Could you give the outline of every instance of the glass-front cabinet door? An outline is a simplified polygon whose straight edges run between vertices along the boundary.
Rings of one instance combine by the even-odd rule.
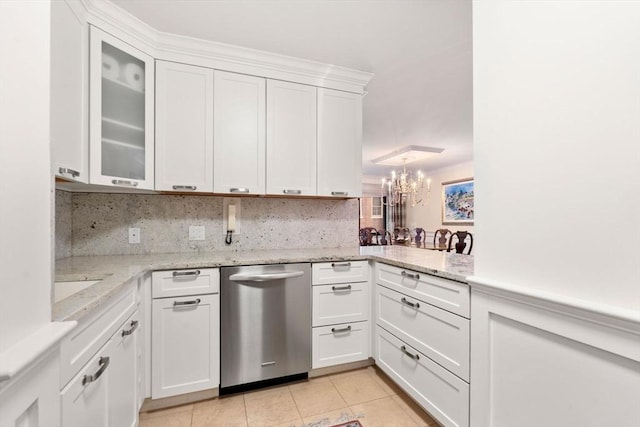
[[[153,143],[154,83],[154,63],[152,57],[93,26],[90,33],[90,182],[94,184],[119,186],[146,189],[153,189],[154,163]]]

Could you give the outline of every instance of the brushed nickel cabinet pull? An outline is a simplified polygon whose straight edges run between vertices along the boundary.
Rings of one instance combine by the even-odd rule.
[[[75,178],[80,176],[80,174],[78,171],[68,168],[64,168],[60,167],[59,169],[59,173],[62,174],[66,174],[70,175]]]
[[[333,196],[348,196],[348,192],[336,191],[332,191],[331,194]]]
[[[407,273],[407,272],[403,270],[401,273],[402,276],[405,277],[412,279],[416,279],[418,280],[420,279],[420,275],[416,273],[417,274]]]
[[[201,299],[197,298],[198,299],[187,301],[182,302],[180,301],[174,301],[173,305],[174,307],[179,306],[183,306],[196,305],[200,303],[201,301]]]
[[[338,268],[351,267],[351,263],[349,262],[345,262],[341,263],[333,263],[331,264],[332,268]]]
[[[335,334],[338,333],[349,332],[351,331],[351,327],[350,325],[344,328],[339,329],[333,328],[332,327],[331,332]]]
[[[112,179],[112,184],[122,186],[136,187],[138,184],[138,182],[127,180],[122,180],[114,179],[113,181]]]
[[[405,298],[403,297],[401,300],[402,303],[410,307],[415,308],[420,308],[420,304],[416,302],[417,303],[413,303],[409,301]]]
[[[336,286],[332,286],[332,290],[335,291],[344,291],[351,290],[351,285],[347,285],[347,286],[338,287]]]
[[[198,188],[196,186],[188,185],[174,185],[171,187],[175,190],[185,190],[194,191]]]
[[[126,330],[124,330],[121,332],[121,336],[124,337],[130,335],[137,329],[139,325],[139,321],[135,320],[136,321],[132,321],[130,325],[130,329]]]
[[[401,348],[401,351],[408,356],[415,360],[419,360],[419,354],[416,353],[415,355],[407,351],[406,346],[403,345]]]
[[[100,368],[92,375],[84,375],[82,382],[83,386],[89,383],[96,381],[105,371],[108,367],[110,363],[110,357],[100,357],[99,362]]]
[[[247,188],[231,188],[228,190],[232,193],[248,193],[251,191]]]
[[[288,189],[284,189],[283,192],[283,194],[286,194],[299,195],[301,194],[301,190]]]
[[[196,270],[192,271],[175,271],[172,273],[173,277],[182,277],[195,276],[199,276],[201,272],[199,271],[201,270]]]

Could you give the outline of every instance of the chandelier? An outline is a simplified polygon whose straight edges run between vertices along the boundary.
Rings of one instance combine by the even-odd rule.
[[[388,196],[388,203],[393,205],[400,204],[406,204],[410,203],[412,207],[422,204],[422,198],[421,193],[424,188],[425,180],[424,174],[418,170],[415,175],[411,172],[407,172],[406,165],[406,159],[403,159],[403,170],[398,175],[394,169],[391,174],[391,179],[382,178],[381,187],[381,196]],[[427,193],[431,192],[431,179],[427,179]]]

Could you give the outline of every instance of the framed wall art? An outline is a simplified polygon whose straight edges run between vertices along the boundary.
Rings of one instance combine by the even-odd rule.
[[[446,182],[442,182],[442,225],[474,225],[474,178],[464,179]]]

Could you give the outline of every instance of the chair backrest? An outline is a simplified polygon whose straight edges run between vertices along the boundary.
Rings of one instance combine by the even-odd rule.
[[[411,243],[411,236],[410,229],[405,227],[406,228],[401,228],[395,227],[397,228],[394,228],[393,238],[394,242],[398,243],[399,244],[405,244],[407,245]]]
[[[368,231],[364,228],[361,228],[359,231],[359,242],[360,246],[367,246],[368,244],[369,239],[369,235]]]
[[[448,245],[447,252],[451,252],[453,239],[457,237],[457,241],[455,244],[455,252],[457,253],[464,254],[464,250],[467,245],[465,241],[468,236],[470,240],[470,244],[466,253],[466,254],[470,254],[473,246],[473,237],[471,233],[464,231],[457,231],[450,236]]]
[[[448,229],[437,229],[434,234],[433,245],[436,246],[443,247],[443,248],[447,246],[448,241],[448,237],[451,233],[452,232]]]
[[[420,247],[423,244],[425,235],[425,231],[423,228],[417,227],[419,228],[415,228],[415,235],[414,239],[416,246],[416,247]]]
[[[392,243],[391,233],[388,230],[382,229],[378,231],[379,238],[379,242],[377,242],[381,245],[391,245]]]
[[[378,245],[378,232],[376,228],[372,227],[365,227],[360,229],[360,245],[363,246],[374,245]]]

